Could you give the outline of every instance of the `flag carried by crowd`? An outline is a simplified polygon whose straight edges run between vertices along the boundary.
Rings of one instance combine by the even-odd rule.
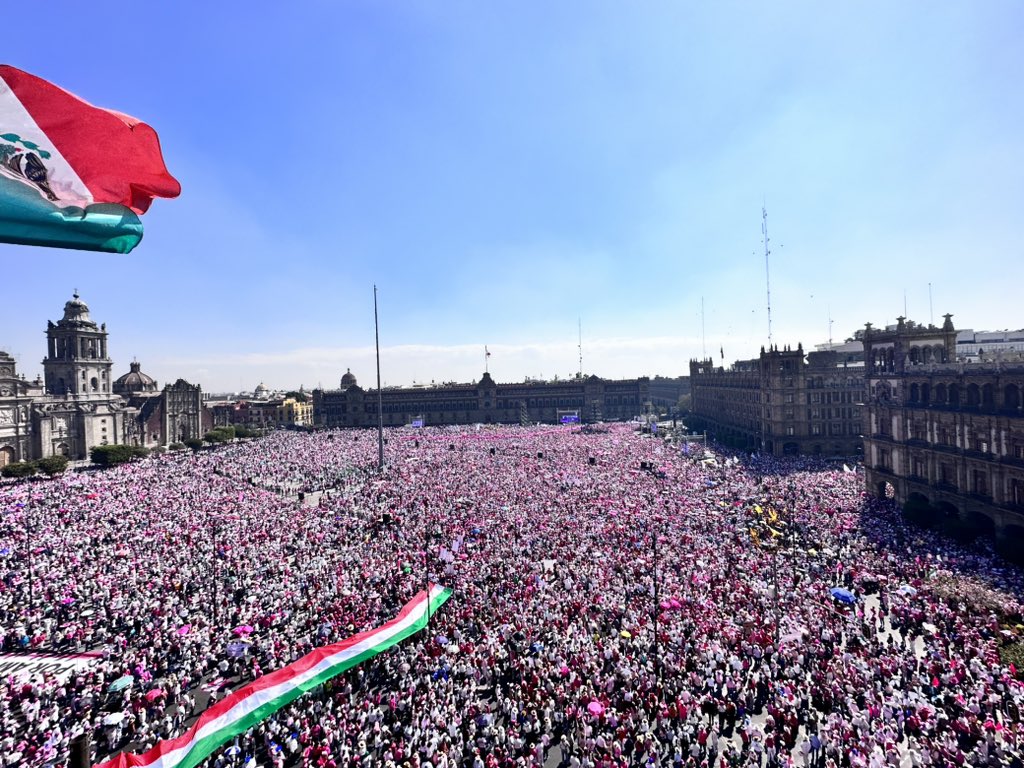
[[[122,253],[129,253],[142,239],[143,229],[139,215],[145,213],[155,197],[177,197],[181,187],[165,167],[157,134],[151,127],[133,117],[94,106],[47,81],[7,65],[0,65],[0,242]]]
[[[243,733],[299,697],[347,670],[373,657],[426,627],[430,615],[436,612],[452,594],[452,590],[435,584],[428,591],[422,591],[406,604],[395,618],[380,627],[360,633],[339,642],[316,649],[290,665],[258,679],[228,696],[203,713],[188,731],[176,739],[160,742],[142,755],[121,754],[96,768],[193,768],[230,739]]]

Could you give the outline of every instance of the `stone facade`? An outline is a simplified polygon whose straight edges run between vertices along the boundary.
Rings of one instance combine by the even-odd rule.
[[[855,456],[861,452],[861,406],[864,386],[863,369],[860,363],[836,352],[811,352],[806,357],[801,344],[795,350],[788,347],[763,349],[758,359],[737,362],[729,369],[714,366],[712,359],[690,361],[691,414],[685,422],[692,430],[705,430],[722,443],[746,450],[779,456],[792,455]]]
[[[866,487],[871,494],[892,496],[918,521],[976,533],[993,534],[1003,546],[1010,542],[1018,549],[1024,542],[1024,361],[980,363],[955,362],[956,331],[948,314],[942,327],[918,325],[900,318],[895,330],[875,331],[869,325],[865,335],[868,395],[865,430]]]
[[[203,408],[200,388],[181,380],[159,392],[155,381],[141,372],[138,362],[132,363],[130,373],[112,381],[113,362],[107,350],[108,336],[105,324],[97,325],[90,317],[89,308],[76,293],[65,305],[62,320],[47,323],[47,357],[42,361],[44,378],[31,383],[18,376],[12,356],[0,352],[0,465],[62,454],[73,460],[86,459],[93,445],[124,444],[157,447],[179,440],[181,434],[200,438],[211,420]]]
[[[426,387],[386,388],[381,393],[384,426],[399,426],[421,421],[424,426],[451,424],[492,423],[558,423],[563,415],[576,412],[581,422],[594,422],[604,420],[628,420],[643,413],[649,402],[649,381],[646,377],[626,380],[605,380],[595,376],[548,382],[497,383],[486,372],[479,382]],[[343,390],[313,390],[313,412],[315,425],[329,427],[365,427],[378,425],[378,396],[376,390],[363,390],[349,371],[343,379]]]
[[[18,376],[15,359],[7,353],[0,351],[0,467],[15,462],[31,459],[35,456],[32,411],[34,401],[43,395],[43,386],[40,380],[32,382],[25,380],[24,376]]]

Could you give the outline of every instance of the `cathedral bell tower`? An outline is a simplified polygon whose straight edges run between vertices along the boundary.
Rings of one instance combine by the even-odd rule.
[[[78,400],[110,400],[112,362],[108,356],[107,345],[107,333],[105,324],[99,326],[90,318],[89,309],[76,292],[65,305],[63,318],[55,324],[51,321],[47,326],[48,355],[43,361],[46,390],[50,395]]]

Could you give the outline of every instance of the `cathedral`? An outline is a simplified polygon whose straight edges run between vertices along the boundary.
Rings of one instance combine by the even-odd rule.
[[[18,374],[13,356],[0,351],[0,465],[62,454],[73,460],[87,459],[91,447],[108,444],[125,444],[149,447],[163,446],[194,437],[202,437],[210,420],[203,407],[201,388],[181,379],[163,389],[133,361],[129,372],[114,381],[106,327],[92,320],[88,306],[76,294],[65,305],[62,320],[47,323],[47,354],[43,362],[43,377],[31,381]]]

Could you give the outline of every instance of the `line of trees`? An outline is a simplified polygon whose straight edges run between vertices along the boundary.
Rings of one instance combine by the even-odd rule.
[[[6,478],[19,478],[30,477],[40,473],[51,477],[61,474],[68,468],[68,458],[62,455],[55,455],[41,459],[32,461],[16,462],[5,465],[0,471],[0,475]]]

